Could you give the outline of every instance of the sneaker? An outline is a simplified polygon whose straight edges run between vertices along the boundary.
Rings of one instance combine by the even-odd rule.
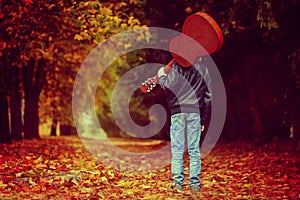
[[[202,189],[201,188],[199,185],[192,185],[191,187],[190,185],[190,190],[193,192],[201,192]]]
[[[182,186],[178,184],[177,183],[174,187],[173,185],[173,190],[183,191],[183,186]]]

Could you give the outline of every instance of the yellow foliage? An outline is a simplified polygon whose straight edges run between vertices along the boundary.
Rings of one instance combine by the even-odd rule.
[[[141,27],[140,21],[134,17],[130,15],[127,17],[127,14],[124,15],[124,10],[128,9],[128,4],[124,2],[102,3],[98,0],[88,1],[84,3],[80,3],[76,11],[81,13],[78,18],[81,30],[80,34],[76,34],[74,39],[79,40],[88,40],[97,44],[101,43],[104,39],[108,38],[113,35],[127,30]],[[148,38],[142,35],[137,37],[137,40],[140,41]],[[130,1],[130,4],[134,3],[135,5],[139,1]],[[125,49],[129,47],[128,44],[124,44],[126,45]]]
[[[81,35],[77,34],[76,34],[74,38],[76,40],[80,40],[78,41],[83,40],[83,37]]]

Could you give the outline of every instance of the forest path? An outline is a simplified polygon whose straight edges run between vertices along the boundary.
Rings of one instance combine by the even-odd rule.
[[[174,192],[171,188],[172,184],[170,164],[157,171],[145,173],[131,173],[124,171],[120,171],[105,165],[95,158],[86,149],[78,137],[45,137],[40,140],[26,140],[9,145],[5,144],[0,144],[0,199],[96,199],[204,199],[300,199],[300,142],[290,140],[272,143],[259,147],[244,143],[218,144],[206,157],[202,158],[202,164],[201,183],[203,188],[201,193],[191,193],[187,185],[188,175],[186,180],[183,192]],[[118,139],[114,138],[113,141],[125,150],[139,152],[151,151],[167,144],[167,142],[154,140],[146,142],[142,142],[138,140]],[[186,155],[185,164],[185,174],[188,174],[188,160]],[[158,162],[162,159],[158,158]]]

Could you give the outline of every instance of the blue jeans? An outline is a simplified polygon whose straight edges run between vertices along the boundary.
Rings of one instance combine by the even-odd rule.
[[[201,126],[200,115],[195,113],[178,113],[171,116],[171,126],[170,130],[171,144],[172,159],[171,164],[171,169],[172,177],[174,180],[174,185],[180,184],[179,185],[183,186],[184,182],[184,170],[183,157],[185,145],[185,131],[186,129],[187,147],[190,160],[189,167],[189,177],[190,175],[189,185],[200,185],[200,181],[199,176],[201,171],[200,148],[199,144],[200,140],[201,130]]]

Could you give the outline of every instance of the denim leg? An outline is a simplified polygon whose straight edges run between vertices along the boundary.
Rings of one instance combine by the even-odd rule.
[[[194,113],[189,113],[188,117],[187,118],[187,134],[188,150],[190,161],[190,165],[189,174],[190,176],[189,185],[200,185],[200,181],[199,177],[201,170],[200,150],[199,141],[200,143],[201,128],[201,124],[200,117],[198,114]]]
[[[171,145],[172,158],[171,163],[171,169],[172,177],[174,180],[174,185],[178,184],[182,186],[184,183],[184,173],[183,156],[184,152],[185,134],[185,125],[184,114],[182,113],[178,113],[171,116],[171,125],[170,129]]]

